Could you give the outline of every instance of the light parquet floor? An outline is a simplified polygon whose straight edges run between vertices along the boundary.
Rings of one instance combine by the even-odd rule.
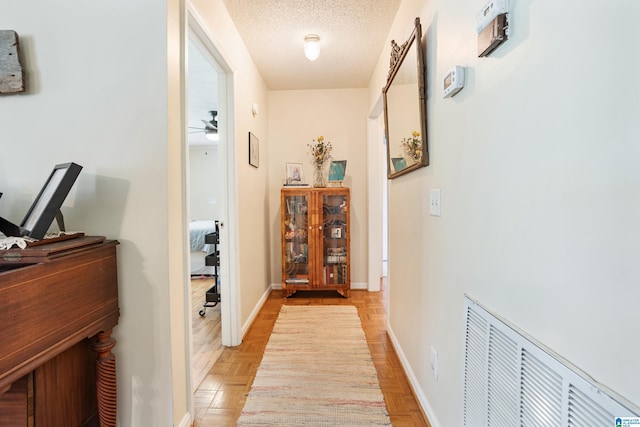
[[[212,366],[223,351],[223,347],[221,343],[221,327],[220,323],[221,319],[220,304],[210,308],[206,308],[206,312],[205,316],[200,316],[199,312],[205,302],[205,293],[214,283],[214,279],[210,278],[192,278],[191,283],[192,309],[192,383],[195,390],[205,377]]]
[[[429,425],[415,398],[400,362],[386,333],[386,311],[384,305],[386,294],[384,290],[376,293],[352,289],[350,298],[344,298],[333,292],[299,292],[287,299],[283,298],[282,291],[273,291],[258,314],[240,346],[223,348],[222,352],[201,383],[194,396],[195,416],[193,427],[235,426],[243,407],[279,311],[282,305],[353,305],[357,307],[376,369],[378,373],[379,381],[393,426],[402,427],[417,427]]]

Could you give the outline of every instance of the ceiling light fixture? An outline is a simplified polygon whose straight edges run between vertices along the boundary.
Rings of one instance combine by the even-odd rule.
[[[218,141],[219,139],[219,134],[216,132],[218,131],[205,131],[205,137],[210,140],[213,141]]]
[[[319,36],[314,34],[310,34],[305,37],[304,52],[307,59],[311,61],[315,61],[319,57],[320,51],[320,46],[319,42],[320,40]]]

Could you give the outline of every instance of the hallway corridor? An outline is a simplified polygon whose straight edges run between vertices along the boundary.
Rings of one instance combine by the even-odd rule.
[[[386,291],[376,293],[359,290],[352,290],[350,298],[344,298],[333,292],[299,292],[287,299],[282,298],[282,291],[273,291],[258,314],[240,346],[232,348],[224,348],[221,355],[205,377],[194,396],[195,414],[194,427],[235,426],[244,404],[281,305],[356,305],[364,329],[387,407],[393,426],[429,426],[420,408],[402,368],[400,362],[386,333],[386,315],[384,303]]]

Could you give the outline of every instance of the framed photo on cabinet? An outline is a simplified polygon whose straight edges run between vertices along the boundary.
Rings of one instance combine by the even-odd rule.
[[[24,232],[23,234],[38,240],[42,239],[45,235],[53,221],[59,215],[61,207],[82,169],[82,166],[72,162],[56,165],[20,225]]]
[[[286,185],[301,185],[299,186],[305,185],[303,169],[303,163],[286,163]]]
[[[337,161],[331,161],[329,170],[328,181],[331,182],[340,182],[344,181],[347,162],[346,160],[339,160]]]

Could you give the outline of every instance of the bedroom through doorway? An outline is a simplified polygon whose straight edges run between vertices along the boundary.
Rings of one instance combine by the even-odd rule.
[[[220,226],[224,220],[225,212],[222,183],[227,181],[221,174],[225,169],[222,164],[225,153],[221,148],[221,133],[218,124],[218,117],[221,113],[220,74],[224,80],[223,71],[196,35],[190,33],[188,40],[187,92],[188,152],[187,156],[188,182],[188,213],[190,241],[191,337],[191,355],[192,389],[194,393],[222,351],[222,304],[220,296],[221,280],[221,262],[225,255],[220,246]],[[218,241],[214,242],[211,235],[218,232]]]

